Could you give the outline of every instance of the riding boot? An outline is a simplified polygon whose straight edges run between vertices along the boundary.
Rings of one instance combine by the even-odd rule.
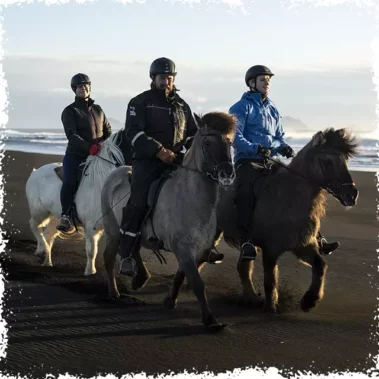
[[[319,252],[324,255],[329,255],[340,246],[339,240],[331,243],[328,243],[326,239],[322,236],[320,232],[318,232],[317,239],[318,244],[319,248]]]
[[[120,274],[128,276],[135,276],[138,270],[135,258],[138,253],[139,255],[140,243],[141,225],[146,213],[146,208],[139,208],[127,203],[127,206],[123,208],[123,217],[120,230],[120,255],[121,259],[120,266]]]

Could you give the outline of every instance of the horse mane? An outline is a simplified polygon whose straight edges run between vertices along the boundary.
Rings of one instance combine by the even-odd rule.
[[[325,144],[329,147],[342,153],[348,158],[355,156],[358,152],[358,148],[359,144],[355,137],[349,132],[344,129],[335,130],[334,128],[327,128],[323,133],[325,140]]]
[[[117,167],[125,164],[123,153],[117,145],[117,139],[118,141],[120,131],[113,134],[104,142],[100,151],[96,156],[89,156],[83,165],[83,178],[80,184],[84,183],[89,186],[96,186],[102,185],[105,179],[109,174],[113,170]]]
[[[233,132],[234,133],[236,129],[237,121],[236,117],[234,115],[222,112],[210,112],[206,114],[198,116],[197,121],[200,127],[207,127],[213,130],[215,130],[225,135]]]

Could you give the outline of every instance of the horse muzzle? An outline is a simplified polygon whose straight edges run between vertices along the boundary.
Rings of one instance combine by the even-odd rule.
[[[335,185],[330,185],[326,188],[334,197],[338,199],[343,206],[348,207],[356,206],[359,193],[354,183],[345,183],[339,184],[339,183]]]
[[[229,186],[233,184],[236,177],[235,170],[233,164],[229,162],[224,162],[217,166],[217,179],[218,183],[222,186]]]

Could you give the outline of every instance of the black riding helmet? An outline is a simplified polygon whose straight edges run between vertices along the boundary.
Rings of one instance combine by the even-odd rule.
[[[256,65],[249,68],[245,75],[245,82],[248,87],[250,87],[249,86],[248,82],[252,79],[256,79],[258,75],[265,75],[274,76],[274,75],[268,67],[261,65]]]
[[[150,67],[150,78],[152,79],[157,75],[169,75],[176,76],[177,73],[175,63],[171,60],[167,58],[162,57],[157,59],[153,61]]]
[[[76,92],[76,87],[82,84],[89,84],[91,87],[91,81],[89,77],[85,74],[81,73],[77,73],[79,74],[74,75],[71,80],[71,87],[75,94]]]

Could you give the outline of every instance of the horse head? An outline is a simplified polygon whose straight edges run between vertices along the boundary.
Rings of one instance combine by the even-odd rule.
[[[322,132],[321,131],[314,135],[310,144],[313,157],[312,162],[309,168],[315,178],[320,186],[325,189],[337,199],[345,206],[352,206],[356,205],[358,195],[358,191],[352,178],[348,168],[348,159],[357,154],[357,150],[358,144],[354,137],[344,129],[334,130],[332,127]]]
[[[183,162],[183,166],[192,168],[205,174],[222,186],[228,186],[234,183],[235,176],[235,172],[232,160],[231,151],[231,144],[235,134],[236,126],[236,120],[234,116],[223,112],[212,112],[201,116],[195,115],[195,119],[197,123],[198,129],[191,147]]]

